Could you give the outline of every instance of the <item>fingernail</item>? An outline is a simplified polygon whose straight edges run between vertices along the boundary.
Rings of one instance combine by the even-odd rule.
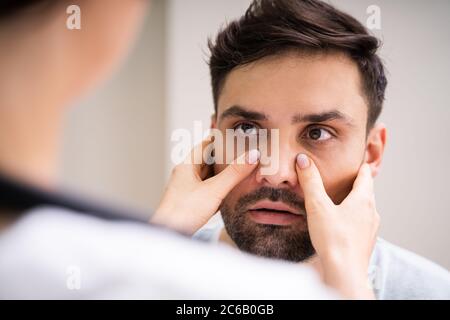
[[[251,150],[250,150],[248,154],[248,163],[250,164],[254,164],[258,161],[260,157],[260,153],[259,150],[255,149]]]
[[[305,154],[298,154],[297,158],[297,162],[298,166],[302,169],[309,167],[310,163],[309,159],[308,158]]]

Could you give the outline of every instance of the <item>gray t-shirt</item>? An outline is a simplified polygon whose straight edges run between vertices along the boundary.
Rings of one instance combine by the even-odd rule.
[[[382,300],[401,299],[450,299],[450,272],[434,263],[416,254],[396,246],[382,239],[378,239],[372,256],[368,273],[369,282],[373,288],[377,298]],[[218,243],[221,230],[225,226],[219,212],[209,220],[209,222],[194,235],[195,239],[201,240],[212,243]]]

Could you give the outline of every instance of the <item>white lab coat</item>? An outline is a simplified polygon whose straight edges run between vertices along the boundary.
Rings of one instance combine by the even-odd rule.
[[[304,266],[254,257],[223,246],[213,247],[155,227],[129,222],[114,222],[77,214],[63,209],[52,207],[41,207],[28,212],[19,220],[0,234],[0,299],[194,299],[327,299],[337,297],[322,285],[314,271]]]

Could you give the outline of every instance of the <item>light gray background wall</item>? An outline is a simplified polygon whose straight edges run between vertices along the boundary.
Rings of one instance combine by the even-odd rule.
[[[146,28],[136,50],[122,71],[96,95],[84,102],[70,114],[63,163],[66,184],[90,192],[146,208],[155,207],[172,164],[169,157],[171,148],[170,135],[173,130],[179,128],[193,129],[193,121],[202,120],[206,129],[213,108],[206,59],[206,38],[213,35],[224,22],[242,14],[250,0],[155,0]],[[450,97],[449,91],[450,75],[450,21],[448,17],[450,2],[446,0],[421,1],[417,0],[335,0],[331,2],[363,22],[367,20],[366,8],[373,3],[381,8],[381,30],[373,32],[385,42],[381,52],[389,73],[389,83],[385,108],[381,119],[389,129],[388,144],[381,174],[376,181],[377,206],[382,216],[381,236],[391,241],[432,259],[450,269],[449,235],[450,215],[450,189],[447,185],[450,175],[447,165],[450,161],[449,141]]]
[[[164,136],[165,130],[165,54],[165,4],[163,0],[153,1],[145,27],[136,46],[120,72],[91,97],[82,101],[75,107],[71,109],[68,115],[68,127],[65,133],[65,142],[62,162],[63,182],[71,188],[77,189],[97,197],[108,198],[123,204],[145,209],[156,207],[163,188],[165,162],[163,157],[166,140]]]

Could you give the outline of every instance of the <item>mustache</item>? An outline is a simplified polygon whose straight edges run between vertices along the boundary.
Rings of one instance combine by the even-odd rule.
[[[283,202],[288,205],[303,212],[307,212],[306,211],[304,200],[299,197],[298,194],[293,191],[288,189],[282,188],[262,187],[258,189],[241,197],[237,202],[235,209],[236,212],[241,212],[245,211],[250,206],[261,200],[268,199],[274,202],[279,201]]]

